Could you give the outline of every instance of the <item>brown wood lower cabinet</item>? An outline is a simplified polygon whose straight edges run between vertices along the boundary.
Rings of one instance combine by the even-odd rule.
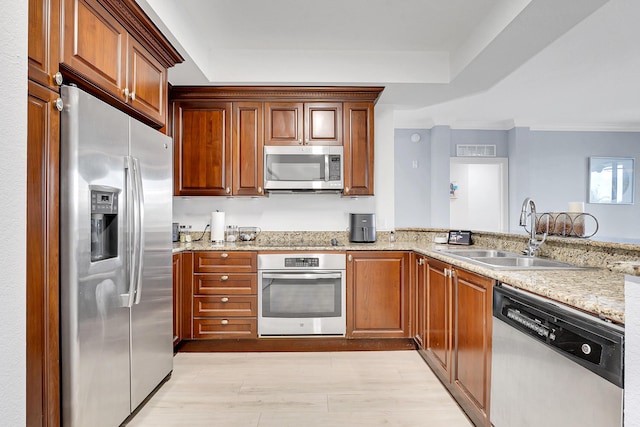
[[[409,297],[408,292],[409,252],[360,251],[347,253],[347,338],[397,338],[410,337],[409,323]]]
[[[478,425],[490,426],[489,416],[490,397],[492,326],[492,292],[494,280],[468,272],[464,270],[456,269],[454,273],[454,280],[455,296],[453,301],[454,323],[454,346],[452,382],[455,397],[463,408]]]
[[[491,347],[492,303],[492,291],[494,280],[463,270],[433,259],[427,259],[426,274],[421,276],[418,269],[416,275],[418,295],[421,287],[425,289],[425,298],[418,296],[416,312],[420,313],[420,303],[424,304],[423,308],[426,320],[425,331],[421,353],[426,361],[474,423],[479,426],[489,426]]]
[[[253,252],[237,252],[207,251],[209,252],[194,252],[193,287],[192,297],[189,299],[192,316],[192,328],[190,338],[196,339],[257,338],[257,254]]]

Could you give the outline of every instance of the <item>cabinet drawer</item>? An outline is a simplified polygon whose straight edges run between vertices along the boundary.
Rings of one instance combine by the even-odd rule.
[[[211,252],[196,252],[194,262],[194,271],[197,273],[201,272],[206,273],[224,273],[239,272],[248,273],[257,271],[257,254],[254,252],[232,252],[215,251]]]
[[[256,318],[219,318],[197,319],[194,319],[194,338],[218,339],[231,338],[257,338],[257,322]]]
[[[257,296],[238,296],[230,295],[228,296],[220,296],[210,297],[194,296],[193,316],[197,317],[211,316],[224,317],[248,317],[257,316]]]
[[[257,288],[257,274],[252,273],[248,274],[194,274],[194,295],[204,294],[205,295],[228,295],[226,294],[245,295],[256,294]]]

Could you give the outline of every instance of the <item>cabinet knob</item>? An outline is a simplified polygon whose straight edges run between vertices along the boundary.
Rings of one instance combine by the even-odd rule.
[[[228,257],[228,253],[222,253],[221,256],[221,258],[226,258]]]
[[[227,281],[229,278],[229,276],[225,275],[223,276],[221,276],[221,281]]]
[[[421,257],[418,261],[418,263],[420,266],[424,265],[424,259],[422,258]]]
[[[230,194],[231,192],[230,187],[226,187],[225,192],[226,194]]]
[[[62,85],[63,81],[63,77],[61,73],[60,72],[56,72],[53,76],[53,80],[55,83],[55,84],[59,86]]]
[[[229,301],[229,298],[227,297],[222,297],[221,300],[221,302],[225,303]]]
[[[259,186],[257,190],[258,190],[258,193],[262,193],[263,191],[262,187]]]
[[[222,325],[226,325],[230,322],[226,319],[223,319],[221,322]]]
[[[129,97],[131,101],[135,101],[136,98],[135,91],[132,91],[129,96]]]
[[[350,191],[349,187],[345,187],[344,190],[345,193],[349,193],[349,189]]]
[[[350,253],[348,256],[348,261],[351,262],[352,260],[352,256]]]
[[[125,99],[128,99],[129,97],[129,90],[128,88],[124,88],[122,92]]]
[[[57,98],[55,101],[55,107],[58,111],[62,111],[64,106],[63,100],[61,98]]]

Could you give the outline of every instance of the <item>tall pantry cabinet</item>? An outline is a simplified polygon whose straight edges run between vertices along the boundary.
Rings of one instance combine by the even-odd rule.
[[[60,426],[59,315],[59,193],[60,112],[64,107],[59,96],[59,86],[64,82],[72,82],[87,91],[156,128],[164,127],[166,119],[167,68],[182,61],[180,54],[174,49],[140,8],[134,0],[28,0],[28,46],[27,171],[27,221],[26,232],[27,244],[26,303],[26,426]],[[130,67],[123,81],[133,89],[126,94],[112,94],[107,83],[101,76],[115,67]],[[111,38],[126,45],[129,58],[117,57],[115,62],[99,62],[108,57],[108,46],[104,43],[114,28],[121,28],[121,32]],[[86,70],[79,70],[77,65],[64,60],[65,53],[70,53],[69,48],[76,52],[95,52],[84,56]],[[82,29],[81,38],[75,37],[74,22],[92,22]]]
[[[58,71],[60,28],[60,0],[29,0],[28,53],[28,101],[27,118],[28,122],[27,139],[27,222],[26,237],[28,242],[27,249],[26,330],[27,334],[26,357],[26,426],[58,426],[60,417],[59,371],[58,258],[59,237],[58,232],[58,186],[59,130],[60,125],[58,85],[62,77]]]

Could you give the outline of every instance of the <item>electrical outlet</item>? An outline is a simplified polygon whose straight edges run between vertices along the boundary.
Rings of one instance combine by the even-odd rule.
[[[418,164],[418,160],[413,160],[412,163],[412,168],[414,168],[414,169],[419,167]]]

